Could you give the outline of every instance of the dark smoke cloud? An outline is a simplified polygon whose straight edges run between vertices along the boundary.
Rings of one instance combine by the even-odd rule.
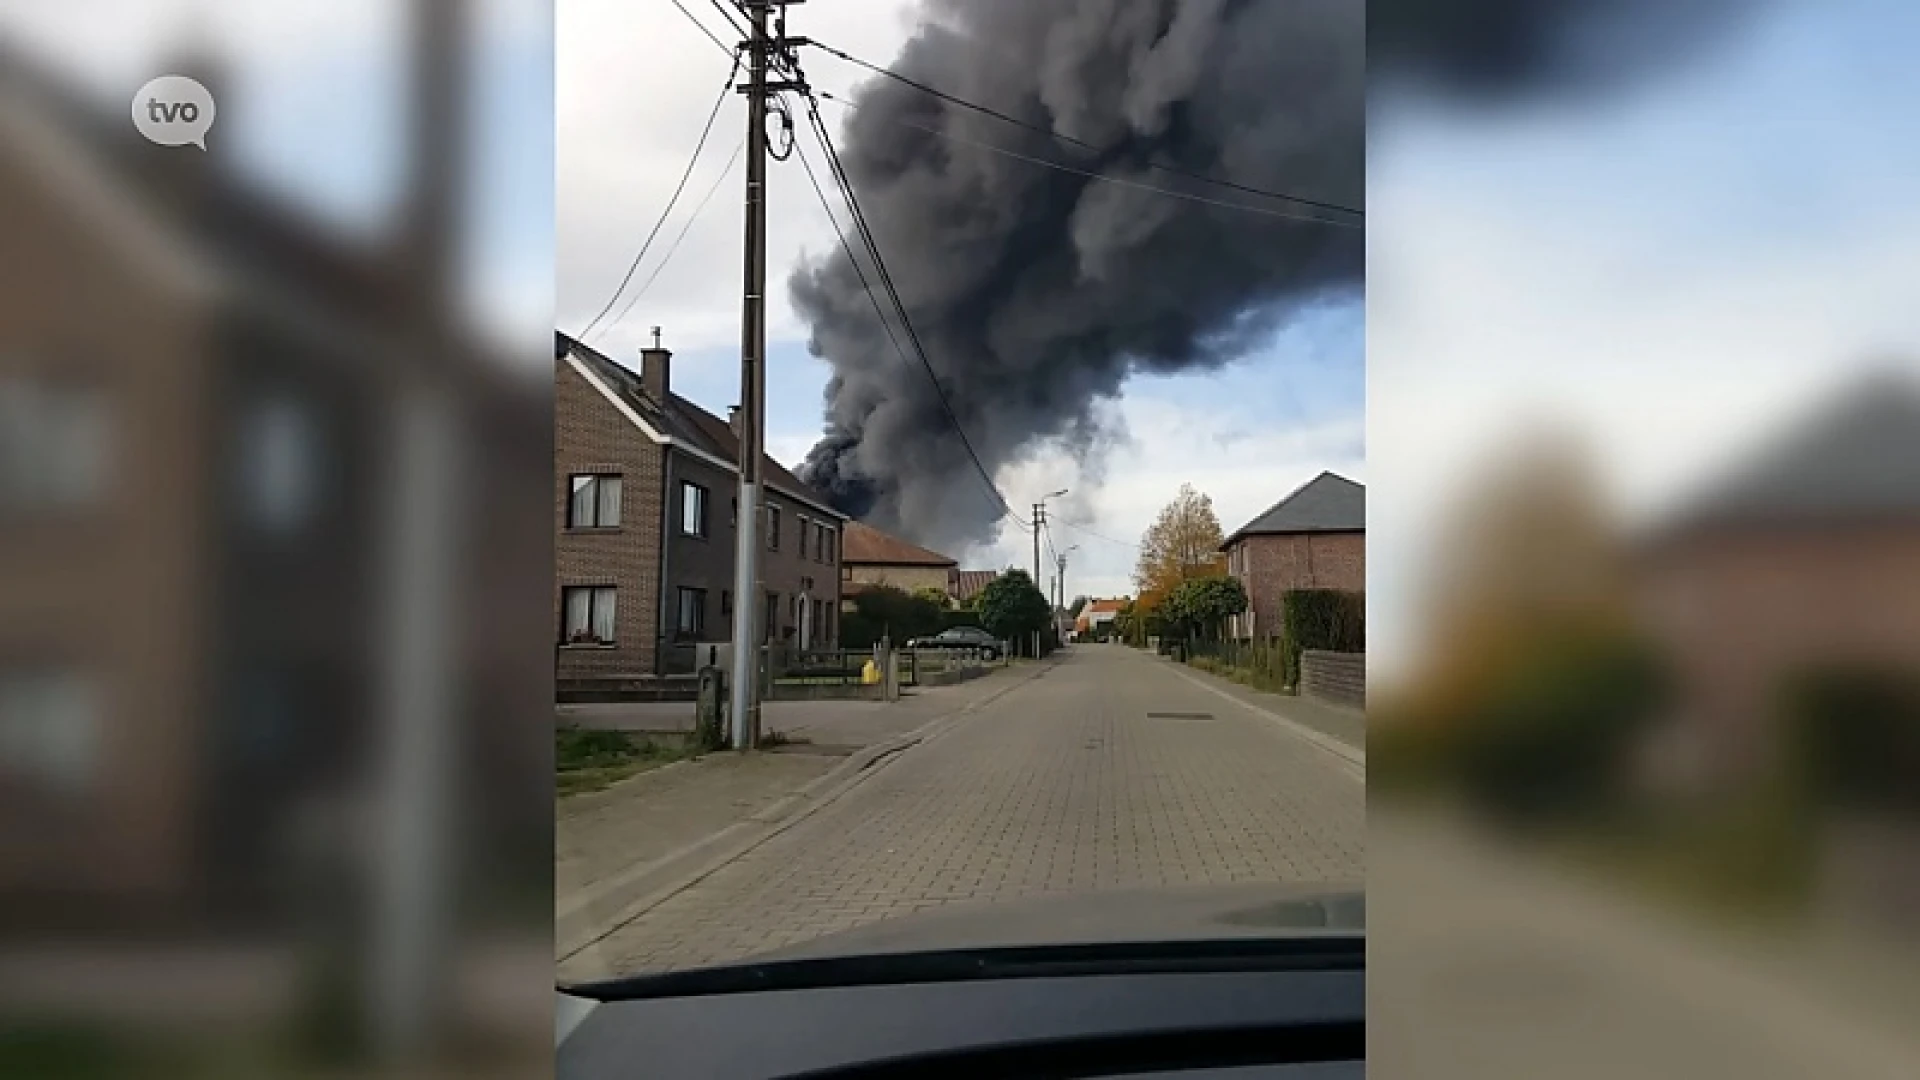
[[[886,79],[867,83],[838,141],[853,184],[947,396],[988,470],[1037,452],[1065,452],[1093,470],[1117,433],[1099,410],[1131,373],[1215,368],[1238,358],[1310,303],[1363,284],[1363,232],[1200,204],[1050,170],[918,130],[924,128],[1134,181],[1288,213],[1313,211],[1148,170],[1149,160],[1329,202],[1360,205],[1364,190],[1365,8],[1354,0],[944,0],[892,67],[902,75],[1108,150],[1096,155],[961,109]],[[991,537],[999,509],[946,418],[924,370],[896,355],[844,254],[800,268],[790,283],[796,307],[812,327],[811,348],[834,367],[826,395],[827,431],[803,471],[846,509],[930,545],[959,549]]]
[[[1239,358],[1308,305],[1363,285],[1363,233],[1186,202],[1062,174],[919,130],[923,128],[1158,186],[1271,208],[1282,205],[1144,169],[1149,160],[1329,202],[1358,206],[1363,197],[1367,71],[1492,103],[1613,89],[1696,56],[1765,0],[1037,0],[934,0],[927,25],[904,49],[893,71],[1108,150],[1090,155],[879,78],[864,85],[840,142],[848,170],[947,394],[988,470],[1041,451],[1070,453],[1095,481],[1103,452],[1119,434],[1097,411],[1132,373],[1206,370]],[[990,537],[1000,510],[966,455],[923,371],[895,354],[844,255],[837,253],[798,270],[790,283],[797,309],[813,328],[811,348],[834,368],[826,395],[826,432],[802,470],[847,511],[935,546],[961,547]]]
[[[1766,3],[1762,0],[1374,0],[1368,4],[1368,63],[1375,75],[1436,87],[1491,105],[1547,95],[1586,95],[1618,89],[1696,58]]]

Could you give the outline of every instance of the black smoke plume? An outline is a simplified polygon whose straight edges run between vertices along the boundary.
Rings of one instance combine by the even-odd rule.
[[[1547,95],[1590,95],[1619,89],[1700,57],[1704,50],[1726,40],[1729,32],[1766,5],[1766,0],[1372,0],[1368,5],[1368,65],[1376,77],[1434,88],[1485,104],[1500,104]]]
[[[1145,167],[1149,161],[1326,202],[1358,206],[1364,196],[1364,7],[1353,0],[943,0],[892,67],[901,75],[1105,150],[1093,153],[969,111],[887,79],[866,82],[837,142],[856,194],[950,403],[987,470],[1036,452],[1066,452],[1089,463],[1115,434],[1097,411],[1133,371],[1173,372],[1224,365],[1328,292],[1362,286],[1365,248],[1358,218],[1198,182]],[[958,550],[991,537],[1000,508],[954,431],[924,369],[895,352],[844,253],[800,268],[790,283],[796,306],[812,328],[811,348],[834,368],[826,395],[827,431],[802,470],[845,509],[923,543]],[[1261,212],[1231,209],[1041,167],[972,143]],[[1295,219],[1332,217],[1349,228]]]
[[[1688,55],[1761,0],[1274,0],[932,0],[925,24],[891,67],[895,73],[1105,150],[1088,153],[878,77],[862,85],[839,142],[847,170],[946,395],[987,471],[1037,453],[1070,453],[1095,474],[1113,431],[1098,411],[1132,373],[1204,370],[1234,361],[1309,305],[1363,287],[1363,230],[1278,216],[1356,219],[1170,175],[1149,162],[1345,206],[1363,202],[1367,69],[1491,101],[1608,88]],[[837,252],[800,268],[789,282],[797,309],[812,327],[811,349],[834,368],[826,393],[826,431],[802,470],[846,511],[930,545],[960,549],[991,536],[1001,508],[965,451],[923,369],[895,352],[845,255]],[[1265,212],[1231,209],[1048,169],[978,145]]]

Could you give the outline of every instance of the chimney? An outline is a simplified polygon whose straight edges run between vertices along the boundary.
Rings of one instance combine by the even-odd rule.
[[[670,389],[670,366],[671,352],[657,345],[641,350],[641,371],[642,383],[647,393],[663,405],[668,404]]]

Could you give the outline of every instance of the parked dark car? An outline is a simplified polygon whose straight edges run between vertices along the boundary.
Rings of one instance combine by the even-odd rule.
[[[1004,645],[985,630],[975,627],[953,627],[931,637],[915,638],[906,643],[908,649],[978,649],[987,660],[997,660],[1004,651]]]

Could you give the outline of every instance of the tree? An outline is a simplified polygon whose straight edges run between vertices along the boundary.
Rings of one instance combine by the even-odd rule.
[[[931,605],[938,610],[943,611],[951,610],[953,606],[951,595],[945,590],[931,587],[924,587],[914,590],[912,595],[915,599],[923,601]]]
[[[884,635],[897,645],[912,638],[936,634],[943,629],[942,609],[922,597],[888,586],[876,586],[864,589],[852,597],[854,611],[842,617],[840,638],[843,648],[862,649],[870,647]]]
[[[1242,582],[1232,577],[1217,576],[1190,579],[1177,585],[1169,595],[1165,605],[1167,620],[1185,635],[1211,640],[1217,638],[1221,627],[1228,618],[1243,613],[1248,605],[1248,598]]]
[[[1048,627],[1052,616],[1052,606],[1025,570],[1010,569],[989,583],[979,594],[978,607],[984,628],[999,638],[1016,641]]]
[[[1218,550],[1225,537],[1208,496],[1199,492],[1190,484],[1184,484],[1175,499],[1161,510],[1155,521],[1144,533],[1134,576],[1136,586],[1143,595],[1150,591],[1168,593],[1181,582],[1196,577],[1216,575],[1224,571],[1224,562]]]
[[[1086,596],[1082,595],[1075,597],[1069,609],[1069,616],[1074,619],[1078,618],[1091,600]]]

